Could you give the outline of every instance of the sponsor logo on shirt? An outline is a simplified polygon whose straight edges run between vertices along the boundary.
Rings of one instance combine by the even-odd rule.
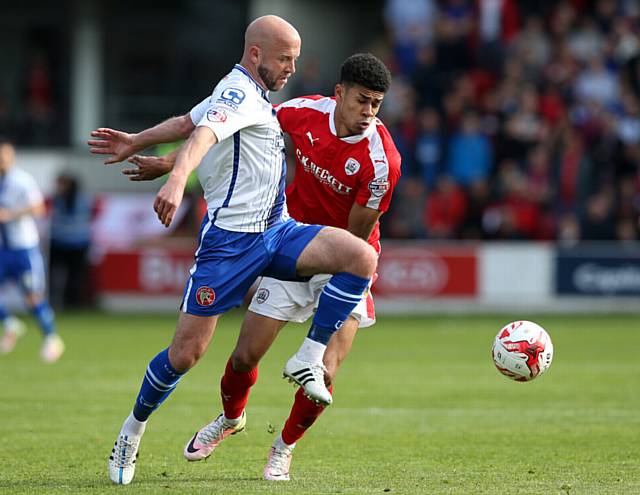
[[[196,293],[196,299],[197,303],[201,306],[210,306],[214,303],[215,299],[215,293],[213,289],[209,287],[205,286],[201,286]]]
[[[373,196],[378,197],[382,197],[389,189],[389,182],[385,179],[380,178],[372,180],[369,184],[368,187]]]
[[[296,147],[296,155],[306,172],[313,174],[322,184],[325,184],[332,188],[336,193],[344,195],[350,194],[353,188],[344,184],[338,180],[327,170],[317,165],[306,156]]]
[[[221,123],[226,121],[227,119],[227,115],[225,111],[223,110],[212,109],[214,108],[207,110],[206,116],[207,118],[210,122],[217,122]]]
[[[345,164],[345,173],[350,176],[355,174],[359,171],[360,167],[360,163],[358,161],[353,158],[348,158]]]
[[[238,88],[232,88],[226,88],[221,94],[220,99],[223,100],[228,101],[236,105],[240,105],[244,100],[246,95],[245,95],[244,91]]]
[[[310,131],[309,130],[306,134],[306,135],[309,139],[312,146],[314,145],[314,142],[319,140],[321,138],[313,138],[313,137]]]

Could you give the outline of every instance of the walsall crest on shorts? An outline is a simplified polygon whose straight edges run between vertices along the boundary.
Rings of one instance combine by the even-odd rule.
[[[215,300],[215,293],[213,289],[209,287],[205,286],[201,286],[196,293],[196,300],[199,305],[204,306],[209,306],[213,304]]]
[[[350,176],[355,174],[359,171],[360,167],[360,163],[358,161],[353,158],[348,158],[345,164],[345,173]]]
[[[259,304],[263,304],[268,299],[270,294],[268,289],[262,288],[260,289],[259,289],[256,295],[256,302]]]

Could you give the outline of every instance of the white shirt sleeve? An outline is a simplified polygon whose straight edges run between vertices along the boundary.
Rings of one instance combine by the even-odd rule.
[[[205,115],[207,110],[211,106],[212,96],[208,96],[205,98],[191,109],[190,114],[191,120],[195,127],[202,120]]]
[[[35,180],[32,176],[26,173],[22,173],[20,179],[20,184],[22,191],[21,196],[24,201],[24,207],[28,207],[37,205],[43,202],[44,200],[43,196]]]
[[[209,100],[209,104],[198,122],[196,126],[204,126],[210,128],[216,136],[219,143],[239,130],[260,123],[265,116],[260,107],[261,103],[257,98],[253,88],[241,85],[234,81],[224,81],[217,86]],[[192,119],[202,113],[204,106],[204,100],[193,109],[191,115]]]

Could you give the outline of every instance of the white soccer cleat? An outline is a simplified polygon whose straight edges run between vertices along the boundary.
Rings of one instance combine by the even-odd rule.
[[[283,376],[291,381],[296,383],[304,389],[304,394],[312,400],[319,404],[328,405],[332,404],[332,396],[325,384],[324,377],[327,370],[323,363],[313,363],[300,360],[296,354],[287,361],[283,372]]]
[[[265,480],[276,481],[289,481],[289,471],[292,458],[292,453],[296,444],[288,445],[283,442],[279,436],[274,442],[271,448],[266,465],[264,469],[263,476]]]
[[[195,434],[186,446],[184,450],[184,457],[190,461],[198,461],[208,458],[221,441],[230,435],[236,434],[244,430],[246,423],[246,414],[244,410],[238,423],[228,421],[222,413],[212,422],[201,429]]]
[[[130,435],[126,435],[121,432],[116,441],[110,457],[108,465],[109,469],[109,476],[112,482],[125,485],[131,483],[135,473],[136,463],[141,437],[135,437]]]
[[[58,334],[52,334],[45,338],[40,352],[40,356],[42,360],[48,363],[53,363],[57,361],[61,356],[64,353],[65,347],[64,343]]]
[[[13,351],[18,340],[26,332],[24,323],[17,318],[13,317],[8,317],[5,321],[4,328],[5,326],[5,331],[1,341],[0,342],[0,354],[7,354]]]

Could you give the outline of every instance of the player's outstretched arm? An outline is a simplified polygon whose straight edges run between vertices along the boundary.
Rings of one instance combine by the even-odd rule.
[[[100,128],[91,132],[92,139],[87,142],[90,147],[89,151],[94,154],[110,155],[103,163],[111,164],[123,161],[138,152],[150,146],[162,143],[172,142],[188,137],[195,127],[188,113],[184,115],[171,118],[153,127],[138,133],[132,134],[109,128]]]
[[[199,164],[210,148],[217,143],[217,137],[209,127],[199,126],[191,134],[188,140],[179,150],[175,164],[168,180],[159,191],[154,202],[154,209],[160,221],[165,227],[169,226],[182,200],[187,180],[190,174]]]
[[[150,181],[169,173],[173,168],[180,148],[164,156],[157,156],[135,155],[129,158],[128,162],[136,166],[136,168],[123,169],[122,174],[129,176],[129,180],[134,181]]]

